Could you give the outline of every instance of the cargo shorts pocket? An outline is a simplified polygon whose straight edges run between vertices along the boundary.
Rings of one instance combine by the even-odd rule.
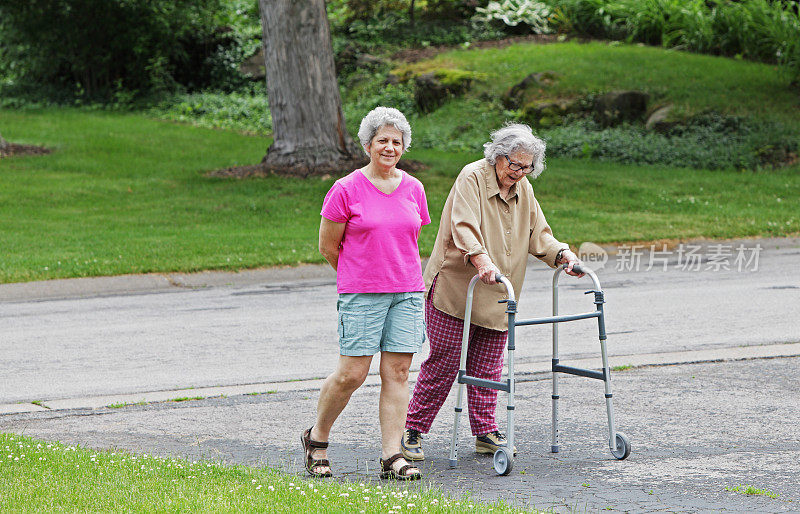
[[[345,311],[339,311],[338,316],[338,333],[340,341],[345,342],[351,342],[358,338],[363,333],[364,327],[364,316],[356,313]]]
[[[423,293],[412,293],[412,297],[410,299],[414,312],[415,342],[420,345],[426,340],[426,328],[424,316],[424,298]]]

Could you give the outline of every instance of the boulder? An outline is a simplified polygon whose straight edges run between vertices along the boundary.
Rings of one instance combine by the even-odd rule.
[[[261,48],[252,56],[242,62],[239,67],[240,72],[245,75],[249,75],[253,79],[265,79],[266,75],[265,68],[265,57],[263,52],[263,48]]]
[[[362,44],[350,41],[337,51],[334,56],[334,62],[337,73],[351,73],[360,69],[373,69],[384,61],[366,52]]]
[[[446,87],[436,78],[434,73],[427,73],[415,77],[415,100],[417,105],[421,112],[431,112],[443,104],[449,95]]]
[[[360,53],[356,55],[356,66],[360,68],[374,68],[380,66],[385,62],[383,60],[377,57],[367,53]]]
[[[672,117],[673,111],[673,104],[667,104],[656,108],[646,117],[645,128],[663,134],[676,125],[679,122]]]
[[[452,69],[443,69],[418,75],[414,78],[415,92],[415,99],[420,112],[431,112],[443,104],[449,97],[461,95],[469,89],[473,81],[477,77],[475,73]]]
[[[553,85],[557,79],[557,73],[550,71],[544,71],[530,74],[517,84],[508,89],[502,96],[502,101],[504,106],[509,109],[518,109],[542,96],[547,88]]]
[[[579,99],[561,99],[553,101],[533,101],[525,105],[522,109],[521,117],[527,123],[538,128],[547,128],[563,124],[569,116],[581,112],[581,103]]]
[[[614,91],[599,96],[595,99],[594,110],[594,114],[596,121],[605,127],[615,126],[625,122],[633,122],[642,120],[646,112],[649,95],[639,91]]]

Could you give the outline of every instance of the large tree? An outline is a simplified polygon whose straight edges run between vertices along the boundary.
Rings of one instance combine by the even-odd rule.
[[[263,34],[268,99],[273,122],[274,140],[261,164],[268,170],[301,176],[343,171],[364,159],[364,154],[347,133],[335,71],[330,30],[324,0],[259,0]]]

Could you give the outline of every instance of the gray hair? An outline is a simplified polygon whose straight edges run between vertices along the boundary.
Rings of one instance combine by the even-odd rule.
[[[489,164],[494,165],[498,157],[505,156],[520,151],[533,156],[533,170],[531,176],[535,178],[545,169],[545,151],[546,145],[543,140],[533,135],[531,127],[524,124],[509,123],[501,128],[491,133],[491,141],[484,144],[484,156]]]
[[[389,125],[394,127],[402,133],[403,147],[403,152],[407,151],[411,143],[411,127],[402,112],[395,108],[379,106],[372,110],[362,119],[358,133],[359,140],[367,155],[367,147],[371,142],[380,128]]]

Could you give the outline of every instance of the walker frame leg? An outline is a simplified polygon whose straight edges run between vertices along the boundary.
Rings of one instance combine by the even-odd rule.
[[[558,372],[553,370],[552,377],[552,425],[551,448],[551,453],[558,453],[560,449],[558,437],[558,402],[559,398],[558,379]],[[557,363],[559,358],[558,339],[558,323],[552,323],[553,364]],[[554,280],[553,293],[553,316],[558,316],[558,285]]]

